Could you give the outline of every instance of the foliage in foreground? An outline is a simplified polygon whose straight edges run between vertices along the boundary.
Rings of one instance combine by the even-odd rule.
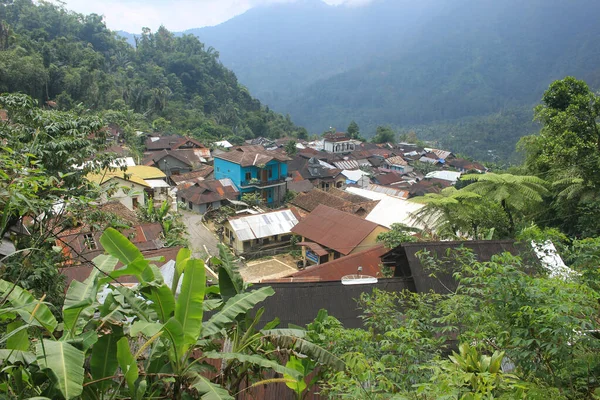
[[[422,262],[435,277],[452,272],[458,286],[448,288],[447,294],[401,292],[391,293],[375,289],[372,294],[363,294],[359,300],[366,329],[344,329],[337,320],[324,314],[309,326],[309,335],[315,343],[323,345],[344,360],[346,367],[343,371],[327,372],[321,382],[322,391],[330,398],[415,399],[489,399],[494,398],[517,399],[545,399],[549,398],[594,399],[600,385],[600,361],[597,357],[600,342],[595,333],[599,327],[598,293],[590,285],[589,268],[581,269],[568,280],[549,277],[546,271],[507,253],[496,256],[489,262],[477,262],[470,251],[461,249],[437,260],[426,253],[421,254]],[[591,256],[577,258],[581,264],[588,265]],[[448,354],[457,345],[459,351],[448,359]]]
[[[72,281],[68,289],[62,312],[63,323],[59,324],[42,297],[38,300],[19,287],[6,281],[0,281],[3,320],[8,323],[6,332],[0,340],[4,347],[0,351],[3,367],[0,376],[0,389],[10,398],[40,396],[44,398],[87,399],[116,398],[173,398],[232,399],[242,388],[242,384],[262,381],[264,371],[273,371],[295,379],[303,378],[299,372],[282,364],[281,354],[286,353],[337,368],[343,365],[335,356],[305,339],[305,331],[296,329],[276,329],[277,321],[269,322],[262,330],[256,329],[264,310],[250,311],[259,303],[275,293],[268,287],[249,291],[225,254],[211,262],[219,267],[219,286],[208,286],[203,261],[190,258],[189,250],[181,250],[175,263],[173,284],[169,288],[152,260],[146,260],[135,246],[115,230],[108,228],[100,241],[108,254],[95,257],[93,270],[84,282]],[[132,289],[114,280],[125,276],[134,276],[140,284]],[[114,269],[120,261],[123,268]]]

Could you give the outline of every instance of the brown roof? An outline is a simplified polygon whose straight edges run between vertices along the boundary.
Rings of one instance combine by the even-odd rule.
[[[148,138],[146,142],[146,146],[147,150],[151,151],[168,150],[173,150],[183,148],[206,148],[203,144],[194,139],[188,137],[184,137],[177,135],[173,135],[169,136],[163,136],[158,138],[158,140],[151,140],[154,138]]]
[[[324,256],[328,254],[328,251],[323,248],[322,246],[317,243],[313,242],[299,242],[298,245],[301,246],[305,246],[310,248],[313,252],[319,256]]]
[[[163,158],[170,156],[177,159],[187,165],[193,168],[201,165],[201,158],[210,158],[210,149],[201,148],[199,149],[187,149],[165,150],[144,153],[143,165],[158,165]]]
[[[341,132],[337,132],[335,133],[329,133],[324,135],[324,140],[330,142],[347,141],[351,139],[346,135],[346,133]]]
[[[302,193],[296,196],[290,203],[304,210],[311,212],[321,204],[340,210],[344,208],[352,205],[352,203],[342,198],[319,189],[315,189],[307,193]]]
[[[357,216],[322,205],[320,205],[305,218],[298,223],[291,231],[310,240],[318,243],[323,246],[327,247],[345,255],[350,253],[370,234],[379,226],[372,222],[364,220]]]
[[[266,164],[272,160],[276,160],[282,162],[286,162],[292,159],[280,152],[264,150],[261,146],[240,146],[228,152],[217,155],[215,157],[229,161],[241,165],[242,167],[262,165]]]
[[[103,254],[104,250],[100,242],[101,230],[97,230],[93,231],[85,225],[75,229],[61,233],[57,236],[56,245],[63,248],[63,253],[67,259],[67,264],[86,264],[99,254]],[[162,248],[163,246],[161,239],[163,230],[160,223],[142,223],[120,232],[141,250],[153,250]]]
[[[364,197],[332,188],[327,192],[316,188],[309,192],[300,194],[290,201],[291,204],[307,212],[312,212],[318,205],[322,204],[332,208],[365,217],[377,205],[379,201],[374,201]]]
[[[381,277],[381,268],[380,270],[381,256],[390,251],[381,244],[379,244],[374,247],[360,252],[343,257],[333,261],[318,265],[309,267],[304,270],[288,275],[292,278],[313,278],[314,281],[340,281],[344,276],[358,273],[358,266],[362,267],[360,274],[376,277]]]
[[[330,188],[328,192],[328,193],[341,198],[354,204],[359,204],[370,201],[368,198],[349,192],[335,188]]]
[[[287,183],[287,187],[289,191],[293,191],[299,193],[304,193],[309,192],[314,189],[314,187],[310,180],[305,179],[297,180],[293,179],[295,180],[290,181]]]
[[[170,178],[175,184],[178,184],[187,181],[197,180],[199,178],[205,178],[211,174],[214,170],[213,166],[203,165],[201,169],[195,170],[190,172],[177,175],[171,175]]]
[[[403,181],[402,176],[403,175],[393,172],[389,172],[389,173],[378,175],[373,178],[381,185],[391,185],[395,183],[401,182]]]
[[[129,151],[121,145],[113,144],[104,150],[103,153],[114,153],[121,156],[125,156],[125,155],[129,154]]]
[[[422,196],[428,193],[440,193],[443,189],[452,185],[451,182],[435,178],[430,179],[422,180],[414,184],[408,188],[411,197]]]
[[[456,159],[451,159],[447,161],[447,165],[451,166],[452,167],[464,170],[473,170],[484,171],[487,169],[482,164],[464,159],[454,158]]]
[[[409,163],[400,156],[393,156],[395,157],[390,157],[385,160],[387,164],[392,165],[398,165],[405,166]]]
[[[61,274],[65,275],[67,280],[68,285],[72,280],[76,280],[82,282],[87,278],[94,267],[88,264],[77,266],[60,268]],[[175,260],[178,253],[182,247],[168,247],[170,248],[165,248],[142,251],[143,256],[146,258],[163,257],[165,263],[171,260]],[[122,283],[137,282],[135,278],[130,276],[124,276],[117,279],[117,281]],[[121,268],[123,265],[119,262],[116,269]],[[162,264],[163,262],[157,263]]]
[[[200,205],[220,201],[226,199],[236,200],[240,192],[232,185],[225,185],[219,180],[209,180],[207,181],[199,181],[188,187],[183,186],[179,186],[177,194],[178,198],[185,198],[185,201]]]

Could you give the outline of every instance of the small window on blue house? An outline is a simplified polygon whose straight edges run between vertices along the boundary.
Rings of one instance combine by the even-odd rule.
[[[273,176],[273,170],[272,168],[268,170],[268,177],[270,180]]]
[[[217,171],[220,171],[220,169],[221,168],[217,167]]]
[[[252,175],[251,172],[246,172],[245,175],[245,179],[246,181],[250,181],[252,179]]]

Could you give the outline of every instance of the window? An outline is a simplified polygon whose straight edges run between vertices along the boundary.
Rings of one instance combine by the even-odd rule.
[[[138,203],[139,203],[137,198],[134,197],[132,200],[132,206],[133,208],[137,208],[138,207]]]
[[[250,181],[252,178],[252,173],[250,172],[246,172],[245,175],[245,179],[246,181]]]
[[[268,170],[268,177],[270,180],[273,176],[273,170],[272,168]]]
[[[97,249],[97,245],[93,236],[93,234],[89,233],[91,234],[85,234],[84,237],[84,246],[89,250],[95,250]]]
[[[193,204],[194,203],[190,202],[188,204],[190,210],[193,210]]]

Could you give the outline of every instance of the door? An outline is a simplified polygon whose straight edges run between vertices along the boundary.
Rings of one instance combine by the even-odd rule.
[[[261,180],[262,182],[266,182],[268,179],[268,171],[266,169],[262,169],[264,170],[261,170]]]

